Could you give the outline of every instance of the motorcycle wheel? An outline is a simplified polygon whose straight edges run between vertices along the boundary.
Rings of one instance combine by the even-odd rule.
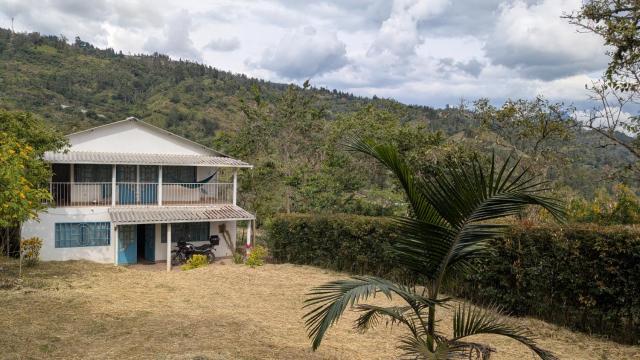
[[[209,264],[213,263],[215,261],[215,257],[213,253],[209,252],[207,255],[207,259]]]
[[[186,261],[184,254],[180,252],[174,252],[172,253],[171,262],[173,266],[183,265]]]

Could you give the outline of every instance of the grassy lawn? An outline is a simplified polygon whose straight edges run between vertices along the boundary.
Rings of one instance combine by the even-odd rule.
[[[301,319],[304,294],[310,287],[345,275],[304,266],[284,265],[268,265],[254,269],[241,265],[219,264],[186,272],[175,271],[170,273],[81,262],[48,262],[27,270],[22,283],[15,282],[17,263],[0,258],[0,358],[128,358],[179,359],[387,359],[397,357],[393,339],[401,330],[382,327],[366,334],[353,332],[349,319],[356,317],[351,312],[331,331],[318,352],[311,352]],[[640,359],[640,347],[625,346],[565,330],[536,320],[518,319],[541,334],[540,343],[564,359]],[[475,340],[489,343],[498,349],[495,359],[534,359],[533,355],[514,341],[493,337],[483,337]],[[450,316],[446,311],[441,311],[444,317]]]

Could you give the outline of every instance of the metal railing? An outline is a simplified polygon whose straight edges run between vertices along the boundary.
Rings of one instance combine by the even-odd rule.
[[[233,183],[162,183],[162,205],[186,205],[209,204],[228,204],[232,203],[233,193]]]
[[[158,183],[147,183],[125,182],[116,182],[116,194],[115,201],[116,205],[158,205]]]
[[[53,200],[53,205],[58,207],[67,206],[106,206],[111,205],[112,183],[108,182],[76,183],[64,183],[56,182],[50,184],[50,190]]]
[[[233,202],[233,183],[165,183],[161,184],[155,183],[116,182],[115,193],[112,192],[112,182],[94,182],[90,183],[78,182],[74,183],[68,182],[51,182],[50,189],[53,199],[53,206],[62,207],[89,206],[112,206],[114,195],[116,206],[147,205],[158,205],[161,196],[161,205],[196,205],[229,204]],[[161,185],[163,194],[158,193]]]

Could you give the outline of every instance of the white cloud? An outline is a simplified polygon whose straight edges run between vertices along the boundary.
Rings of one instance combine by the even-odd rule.
[[[347,64],[346,47],[344,43],[338,39],[336,33],[326,32],[320,32],[310,26],[287,33],[275,46],[266,49],[259,62],[253,65],[272,71],[281,76],[288,79],[302,79],[322,74],[336,70]]]
[[[226,52],[237,50],[240,46],[240,40],[236,37],[231,37],[229,38],[216,38],[211,40],[205,45],[205,49],[213,51]]]
[[[550,80],[581,73],[602,69],[606,64],[607,60],[602,42],[599,38],[592,34],[578,33],[575,27],[562,18],[563,11],[579,8],[581,0],[544,0],[538,4],[528,5],[522,1],[518,1],[503,4],[497,17],[495,28],[487,40],[485,48],[487,55],[494,64],[501,65],[518,70],[524,77]]]
[[[192,25],[190,13],[183,9],[169,18],[164,27],[163,36],[159,37],[150,37],[144,45],[144,49],[150,52],[156,52],[165,53],[175,57],[197,61],[201,61],[201,52],[195,47],[193,42],[190,37],[190,33]]]
[[[388,19],[385,20],[379,30],[376,39],[371,46],[369,50],[369,55],[376,55],[388,53],[403,59],[414,54],[416,49],[423,41],[422,36],[418,31],[418,23],[436,15],[444,10],[449,1],[447,0],[395,0],[392,11]]]

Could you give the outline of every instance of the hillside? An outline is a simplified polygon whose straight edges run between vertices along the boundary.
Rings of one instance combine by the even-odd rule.
[[[175,61],[162,54],[127,56],[109,49],[102,50],[78,39],[72,46],[57,36],[43,36],[36,33],[14,34],[5,29],[0,29],[0,96],[3,107],[27,110],[39,114],[64,131],[73,131],[133,116],[185,135],[199,134],[197,140],[206,142],[208,136],[218,129],[233,131],[241,113],[239,109],[240,101],[252,99],[251,86],[259,86],[265,99],[269,101],[279,96],[289,85],[269,82],[186,61]],[[396,103],[388,100],[373,100],[334,90],[312,89],[326,104],[330,115],[351,111],[373,101]],[[399,105],[410,119],[426,119],[436,116],[436,111],[428,107]]]
[[[215,139],[222,134],[235,134],[246,120],[242,108],[243,102],[252,102],[255,96],[254,89],[258,87],[263,101],[273,104],[286,92],[288,85],[269,82],[186,61],[177,61],[160,54],[128,56],[110,49],[99,49],[79,39],[72,44],[57,36],[46,36],[35,33],[15,34],[5,29],[0,29],[0,107],[9,109],[33,112],[63,132],[67,133],[134,116],[206,145],[221,146]],[[352,113],[367,105],[385,109],[405,123],[419,124],[430,130],[440,130],[453,141],[476,143],[494,147],[497,140],[495,135],[483,133],[469,117],[454,109],[434,109],[429,107],[405,105],[388,99],[358,97],[344,92],[313,87],[308,89],[318,106],[323,109],[324,119],[331,120],[345,114]],[[618,148],[599,148],[599,141],[592,134],[581,132],[570,142],[557,143],[557,149],[572,161],[550,173],[550,177],[588,196],[600,185],[608,166],[617,166],[627,155]],[[233,153],[234,149],[221,149]]]

